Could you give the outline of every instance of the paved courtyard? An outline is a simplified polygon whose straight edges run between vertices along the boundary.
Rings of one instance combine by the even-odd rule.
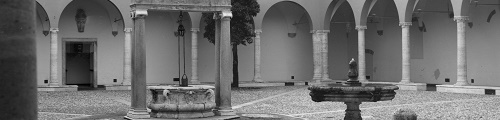
[[[365,102],[360,105],[362,111],[362,115],[365,120],[388,120],[392,119],[392,114],[401,108],[414,110],[418,115],[419,120],[485,120],[500,119],[500,96],[450,93],[443,93],[432,91],[411,91],[397,90],[397,95],[392,101],[370,102]],[[280,115],[284,115],[312,120],[336,120],[343,119],[346,105],[342,103],[328,102],[313,102],[309,96],[309,91],[306,86],[277,86],[272,87],[252,87],[232,88],[232,101],[233,109],[239,113],[268,113]],[[124,116],[129,108],[130,102],[130,91],[112,91],[94,90],[92,91],[38,92],[39,110],[39,119],[43,120],[66,119],[116,118],[116,116]],[[151,97],[148,94],[148,102]]]

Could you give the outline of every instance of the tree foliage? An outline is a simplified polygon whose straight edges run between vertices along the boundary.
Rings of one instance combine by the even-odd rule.
[[[251,44],[255,35],[253,31],[254,26],[253,17],[255,17],[260,10],[260,7],[256,0],[231,0],[231,4],[232,6],[231,10],[233,15],[230,22],[230,37],[233,55],[233,82],[232,87],[238,87],[239,80],[238,65],[238,54],[237,46],[241,44],[246,46],[247,44]],[[202,17],[206,23],[204,37],[208,39],[214,45],[215,37],[215,21],[213,18],[214,13],[203,13]]]
[[[231,0],[232,9],[231,9],[233,16],[230,23],[231,29],[231,45],[238,45],[242,44],[244,45],[251,44],[253,41],[252,37],[256,36],[253,31],[253,19],[260,11],[260,7],[256,0]],[[203,13],[202,17],[203,17],[204,21],[206,24],[205,29],[204,38],[207,38],[210,42],[214,44],[215,36],[215,21],[213,18],[213,13]]]

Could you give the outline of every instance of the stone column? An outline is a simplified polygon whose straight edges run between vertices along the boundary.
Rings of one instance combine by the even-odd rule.
[[[197,37],[198,37],[199,28],[191,28],[192,42],[192,48],[191,52],[192,52],[191,56],[192,60],[192,74],[190,82],[192,84],[200,84],[199,79],[198,81],[198,76],[197,72],[198,72],[197,66],[198,60],[198,41]]]
[[[316,30],[312,30],[311,33],[312,33],[313,41],[313,60],[314,68],[313,81],[317,82],[315,83],[320,83],[322,78],[322,61],[321,56],[322,56],[321,52],[322,44],[321,46],[322,42],[319,33],[321,31]]]
[[[38,111],[36,69],[36,37],[35,32],[36,24],[36,13],[35,0],[0,0],[0,16],[2,16],[0,19],[0,42],[0,78],[2,83],[0,85],[0,118],[7,120],[36,120]]]
[[[361,82],[368,82],[366,79],[366,70],[365,53],[365,31],[367,28],[367,26],[356,26],[356,30],[358,31],[358,80]]]
[[[347,107],[345,111],[345,115],[344,120],[362,120],[361,114],[361,110],[359,108],[359,104],[360,106],[361,102],[346,102],[344,103],[348,106]]]
[[[467,67],[466,48],[466,24],[469,19],[469,17],[467,16],[455,16],[454,19],[457,23],[457,81],[454,85],[458,86],[462,86],[469,85],[467,81]]]
[[[400,83],[411,83],[410,78],[410,62],[411,58],[410,47],[410,26],[413,24],[410,22],[400,22],[399,26],[400,25],[402,29],[402,79]]]
[[[255,55],[254,60],[254,77],[253,82],[263,82],[262,78],[261,77],[260,64],[261,66],[261,46],[260,42],[261,40],[260,35],[262,32],[262,30],[260,29],[256,29],[255,31],[254,48],[255,51],[254,52]]]
[[[131,31],[132,33],[132,28],[125,28],[124,30],[125,34],[124,45],[124,67],[123,80],[122,85],[131,85],[131,79],[132,75],[131,68],[132,50],[131,48],[132,44],[132,38]]]
[[[58,58],[59,54],[58,47],[59,49],[58,38],[58,28],[51,28],[50,33],[51,33],[50,50],[50,81],[49,86],[61,86],[62,84],[62,79],[59,79],[58,76]]]
[[[329,78],[328,69],[328,37],[328,33],[331,31],[329,30],[318,30],[320,37],[322,46],[321,50],[322,64],[322,80],[332,80]]]
[[[219,54],[220,60],[220,67],[219,74],[220,72],[220,77],[219,81],[216,81],[216,107],[214,111],[215,115],[221,116],[236,115],[235,111],[231,107],[231,92],[232,70],[232,52],[230,38],[230,22],[232,15],[231,11],[223,11],[220,15],[220,56]]]
[[[132,79],[131,84],[132,82],[131,90],[132,88],[131,101],[131,108],[128,112],[126,118],[129,119],[144,119],[151,118],[146,108],[146,93],[147,95],[146,86],[146,51],[144,42],[145,30],[145,18],[148,14],[146,9],[137,9],[132,11],[132,15],[134,26],[134,33],[132,43],[132,61],[131,59],[132,67]]]
[[[221,32],[221,28],[220,13],[215,13],[213,19],[214,17],[215,23],[215,62],[215,88],[216,86],[215,93],[215,98],[216,106],[220,106],[221,102],[221,95],[222,97],[220,86],[221,88],[220,69],[220,50]],[[215,109],[214,112],[215,113],[216,113]],[[217,107],[216,108],[217,110]]]

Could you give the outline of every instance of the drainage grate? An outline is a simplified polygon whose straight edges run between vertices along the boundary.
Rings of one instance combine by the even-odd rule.
[[[485,89],[485,94],[488,95],[496,95],[496,91],[493,89]]]
[[[427,84],[426,87],[426,91],[436,91],[436,85],[438,84]]]
[[[294,82],[285,82],[285,86],[294,86]]]

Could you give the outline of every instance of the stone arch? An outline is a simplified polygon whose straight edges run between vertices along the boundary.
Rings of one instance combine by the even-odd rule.
[[[368,29],[365,30],[365,54],[366,74],[365,74],[370,81],[391,82],[397,82],[401,80],[402,71],[401,73],[402,64],[393,64],[396,63],[401,63],[402,59],[402,52],[401,48],[402,44],[401,39],[401,28],[399,25],[399,16],[397,6],[393,0],[378,0],[372,7],[372,9],[368,12],[366,20],[366,25]]]
[[[123,56],[124,51],[123,47],[125,38],[124,31],[125,25],[122,14],[115,4],[108,0],[73,0],[67,4],[61,12],[57,25],[59,29],[58,33],[58,41],[59,52],[63,58],[64,58],[68,49],[62,49],[69,46],[64,41],[69,38],[73,39],[82,40],[79,38],[89,38],[97,40],[94,46],[97,50],[92,53],[97,57],[93,57],[90,60],[96,61],[94,73],[102,73],[96,75],[96,82],[98,85],[111,84],[117,84],[118,82],[109,81],[115,79],[118,81],[122,81],[123,77]],[[83,79],[68,81],[71,75],[84,74],[88,74],[83,72],[73,73],[66,75],[66,71],[60,70],[59,72],[64,83],[68,84],[70,83],[74,84],[78,83],[87,84],[89,82]],[[85,13],[86,19],[83,31],[79,30],[76,18],[78,9],[84,10],[80,13]],[[68,59],[66,59],[59,59],[58,62],[60,68],[67,69],[71,72]]]
[[[336,1],[332,1],[328,7],[326,13],[325,12],[324,23],[324,28],[325,30],[329,30],[330,28],[331,21],[333,20],[333,16],[335,15],[337,11],[341,6],[345,4],[348,5],[351,10],[352,13],[352,9],[349,4],[349,3],[344,0],[338,0]]]
[[[36,17],[37,21],[40,26],[37,27],[41,27],[42,31],[37,31],[37,33],[40,32],[40,33],[45,35],[46,36],[48,35],[50,31],[49,31],[51,26],[50,25],[50,20],[48,15],[46,11],[42,5],[40,3],[36,2],[37,3],[36,8]]]
[[[260,29],[262,30],[261,37],[261,68],[262,80],[267,81],[302,80],[311,80],[313,73],[313,57],[311,53],[313,53],[312,42],[311,38],[312,38],[311,30],[313,25],[308,13],[302,6],[295,2],[291,1],[281,1],[271,6],[265,13],[262,20],[262,25]],[[291,27],[295,28],[290,29]]]
[[[89,0],[85,2],[81,0],[74,0],[67,4],[67,6],[62,10],[58,23],[60,27],[63,15],[72,14],[76,14],[76,9],[84,8],[82,9],[85,11],[95,11],[89,6],[91,5],[84,5],[87,3],[94,3],[101,8],[105,9],[104,10],[99,12],[104,12],[102,13],[98,13],[100,14],[99,19],[107,20],[106,21],[106,22],[101,24],[106,24],[110,25],[112,30],[108,33],[110,33],[114,36],[118,35],[118,33],[122,33],[121,35],[123,35],[123,31],[125,24],[122,14],[118,8],[112,1],[96,0]],[[92,18],[93,16],[91,13],[90,15],[86,15],[88,16]],[[71,13],[66,13],[69,12]],[[88,14],[90,13],[85,13]],[[91,20],[90,18],[88,19]]]
[[[320,12],[318,10],[318,8],[322,8],[324,6],[310,5],[307,2],[309,1],[297,0],[259,0],[260,8],[260,12],[254,19],[255,24],[254,24],[256,29],[261,29],[265,14],[267,13],[269,9],[279,3],[284,2],[289,2],[297,5],[307,13],[308,13],[309,16],[315,16],[312,13]],[[313,20],[316,18],[310,17],[309,18],[310,23],[311,27],[311,31],[312,30],[314,26],[313,23],[318,20]],[[319,1],[314,1],[317,2],[321,2]]]
[[[399,17],[399,21],[402,22],[411,22],[412,20],[412,15],[415,7],[418,0],[397,0],[395,1],[394,1],[398,10]]]
[[[292,32],[296,29],[296,25],[301,24],[309,24],[309,28],[311,31],[313,26],[312,21],[310,15],[306,9],[301,5],[296,2],[290,1],[281,1],[274,4],[270,7],[270,9],[274,7],[278,7],[278,8],[283,15],[284,13],[285,19],[286,24],[287,22],[289,33],[294,33]],[[293,8],[295,7],[297,11],[291,12],[283,9],[289,8]],[[264,15],[263,20],[264,22],[264,19],[269,9],[268,9]]]
[[[325,23],[325,27],[328,26],[326,30],[330,30],[330,33],[328,35],[328,59],[329,75],[331,79],[336,80],[342,80],[347,79],[347,75],[345,73],[348,68],[349,67],[345,65],[353,58],[357,58],[357,33],[355,29],[356,25],[354,19],[355,19],[353,11],[350,4],[348,2],[336,3],[335,6],[336,7],[332,12],[332,14],[326,14],[326,16],[331,18],[325,18],[328,22]]]

